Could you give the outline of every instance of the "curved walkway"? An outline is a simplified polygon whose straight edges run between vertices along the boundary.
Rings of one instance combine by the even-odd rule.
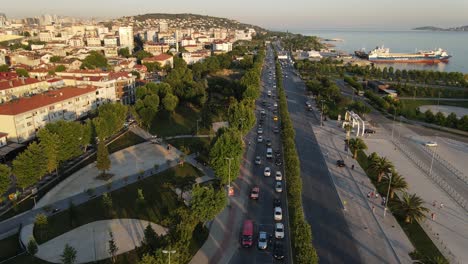
[[[149,223],[158,235],[166,235],[168,230],[161,226],[147,221],[136,219],[115,219],[111,220],[105,220],[93,222],[79,227],[59,236],[40,245],[36,257],[54,263],[60,263],[60,255],[63,253],[64,245],[68,244],[77,250],[77,263],[84,263],[97,261],[109,258],[111,257],[108,252],[109,231],[113,231],[115,242],[118,248],[117,255],[130,251],[139,246],[144,237],[144,230]],[[21,241],[26,245],[31,237],[33,237],[33,224],[23,227],[20,235]]]

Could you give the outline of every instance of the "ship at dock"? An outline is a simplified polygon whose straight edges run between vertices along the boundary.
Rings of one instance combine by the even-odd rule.
[[[447,63],[452,56],[448,54],[445,50],[439,48],[439,49],[427,51],[418,51],[414,53],[390,53],[390,49],[382,47],[378,47],[367,54],[367,59],[372,62],[381,63],[428,63],[433,64],[443,62]]]

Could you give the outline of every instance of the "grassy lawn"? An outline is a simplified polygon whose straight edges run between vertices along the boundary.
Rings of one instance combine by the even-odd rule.
[[[19,234],[15,234],[2,240],[0,240],[0,261],[2,261],[12,257],[22,252],[22,250],[19,243]]]
[[[405,223],[404,219],[405,218],[394,214],[398,222],[417,251],[423,256],[430,257],[434,258],[437,257],[445,258],[434,244],[432,240],[428,236],[419,224],[418,222],[410,223]],[[357,160],[366,173],[369,177],[374,185],[377,189],[381,196],[386,195],[387,187],[382,185],[377,185],[377,175],[368,169],[369,165],[370,165],[366,155],[363,151],[359,151],[358,154]],[[395,199],[399,198],[395,193]]]
[[[145,142],[146,140],[137,135],[132,132],[129,131],[122,136],[108,145],[108,149],[109,153],[113,153],[131,146],[139,144]]]
[[[163,137],[180,135],[193,134],[196,132],[196,122],[200,117],[200,110],[194,107],[185,105],[179,105],[176,109],[174,113],[170,113],[162,112],[158,113],[151,126],[150,133],[158,135]],[[207,129],[202,129],[201,124],[203,122],[199,122],[199,134],[208,133]]]
[[[67,232],[79,226],[92,222],[100,220],[119,218],[133,218],[151,221],[166,226],[171,225],[170,213],[179,207],[184,205],[170,188],[173,186],[180,186],[185,183],[194,181],[195,178],[202,174],[190,164],[186,164],[175,167],[153,176],[110,193],[113,205],[111,210],[107,210],[102,203],[102,199],[98,198],[94,199],[71,210],[66,210],[48,218],[49,228],[44,232],[35,228],[34,233],[36,239],[39,244],[43,243],[51,239]],[[137,203],[137,195],[138,189],[142,189],[145,199],[145,203]]]
[[[208,162],[208,158],[210,145],[212,138],[181,138],[179,139],[174,139],[168,140],[168,143],[174,146],[180,150],[187,154],[197,153],[198,151],[199,155],[200,153],[199,160],[206,162]]]

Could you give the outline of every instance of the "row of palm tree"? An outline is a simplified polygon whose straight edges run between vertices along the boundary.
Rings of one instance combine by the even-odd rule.
[[[404,177],[397,172],[391,162],[385,157],[381,157],[376,153],[374,152],[368,156],[368,169],[377,176],[377,182],[378,186],[385,186],[385,188],[389,188],[389,200],[393,200],[396,192],[402,192],[402,197],[392,203],[391,208],[398,214],[404,217],[406,223],[411,223],[415,220],[417,221],[423,219],[425,214],[429,211],[424,205],[424,200],[415,194],[410,194],[406,192],[408,188],[408,184]],[[348,145],[353,153],[353,158],[356,159],[359,151],[367,149],[367,146],[363,140],[359,138],[353,138],[347,141]]]

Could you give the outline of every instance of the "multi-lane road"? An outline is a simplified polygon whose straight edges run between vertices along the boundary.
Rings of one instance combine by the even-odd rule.
[[[246,140],[248,147],[243,167],[241,171],[242,180],[247,183],[248,191],[244,191],[241,195],[248,195],[254,186],[258,186],[260,189],[258,201],[250,199],[245,203],[243,220],[248,219],[253,220],[254,224],[254,245],[250,248],[242,248],[240,244],[229,263],[237,264],[254,263],[291,263],[291,255],[289,225],[286,196],[286,184],[283,176],[283,192],[275,192],[275,172],[280,170],[284,177],[283,165],[276,165],[276,156],[273,152],[273,158],[269,159],[266,158],[267,140],[271,141],[273,151],[281,151],[281,161],[283,161],[280,133],[275,133],[273,128],[280,127],[280,120],[275,121],[273,116],[277,116],[274,105],[277,100],[275,72],[275,64],[272,50],[268,49],[264,68],[262,74],[262,90],[260,98],[256,103],[256,111],[257,125],[254,133],[250,133]],[[266,250],[260,250],[257,248],[258,238],[258,233],[263,230],[273,237],[271,237]],[[274,246],[275,240],[277,240],[283,245],[285,258],[282,260],[276,260],[273,256]],[[280,199],[283,215],[281,221],[274,221],[274,199]],[[276,239],[274,234],[274,225],[279,222],[283,223],[285,227],[285,237],[282,239]],[[263,142],[258,142],[258,126],[261,119],[263,119],[261,127],[263,131]],[[265,167],[271,168],[271,176],[267,177],[263,175]],[[255,164],[255,159],[258,155],[261,159],[261,165]],[[261,110],[265,110],[265,116],[261,116]],[[268,91],[271,91],[271,96],[268,96]],[[238,239],[241,234],[236,234]],[[242,221],[236,224],[242,225]]]
[[[311,112],[305,110],[305,102],[307,99],[305,95],[305,84],[298,78],[292,78],[296,73],[291,65],[285,63],[283,67],[283,72],[285,77],[283,82],[288,99],[288,108],[296,134],[296,144],[301,164],[301,175],[303,183],[302,199],[305,216],[312,228],[313,236],[313,244],[317,251],[321,263],[362,263],[361,258],[356,247],[356,242],[353,238],[344,215],[341,202],[338,196],[333,182],[329,175],[328,169],[310,124],[319,124],[319,120],[314,118]]]

